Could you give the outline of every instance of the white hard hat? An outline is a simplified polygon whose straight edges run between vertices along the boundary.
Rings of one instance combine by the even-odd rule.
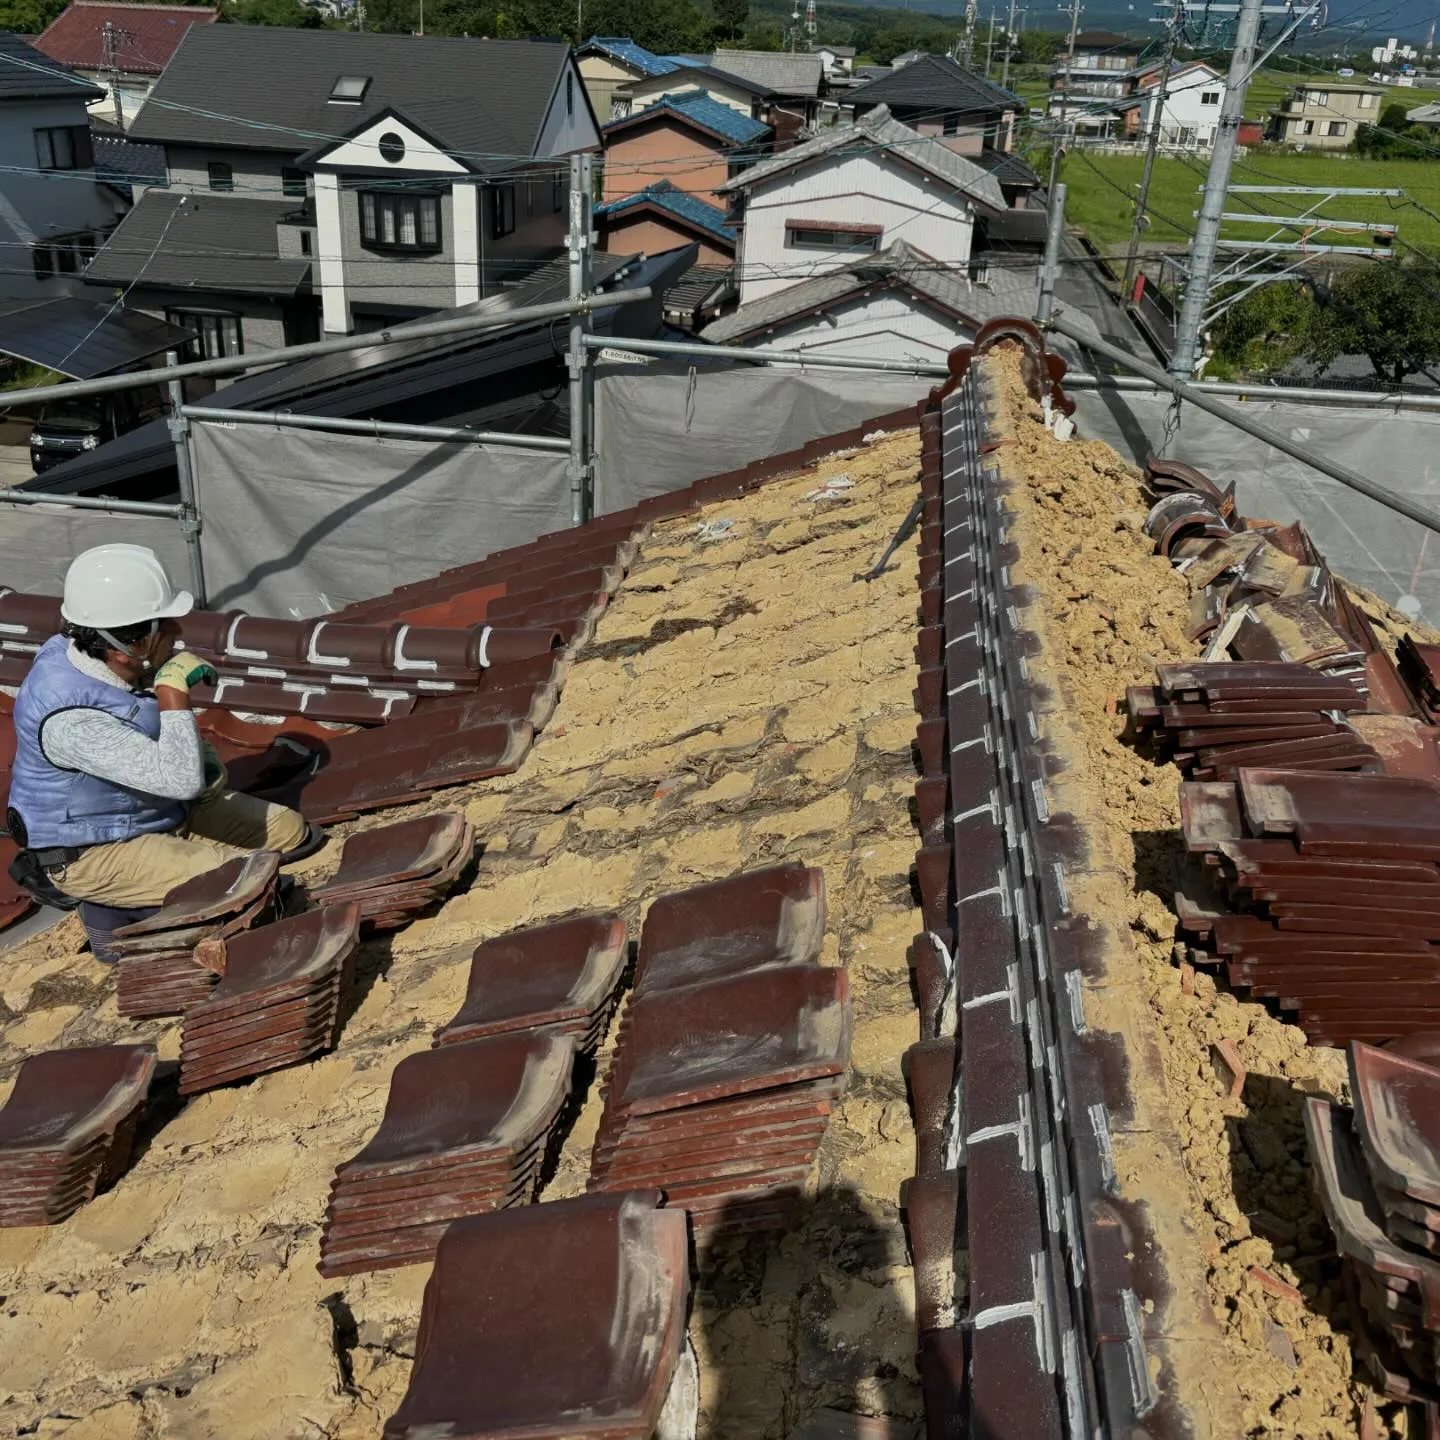
[[[184,616],[193,609],[194,601],[190,592],[174,590],[158,557],[149,547],[114,542],[84,551],[70,564],[65,577],[61,614],[70,623],[94,628],[113,629],[158,619]]]

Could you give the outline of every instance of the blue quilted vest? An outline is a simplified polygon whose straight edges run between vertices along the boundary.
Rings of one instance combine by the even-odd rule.
[[[20,813],[27,828],[29,848],[81,847],[122,841],[144,834],[176,830],[187,811],[182,803],[142,793],[81,772],[59,768],[45,757],[40,741],[42,727],[51,714],[80,707],[105,711],[153,740],[159,737],[159,709],[153,696],[137,695],[84,674],[68,659],[68,639],[56,635],[42,646],[18,694],[13,717],[17,742],[8,804]]]

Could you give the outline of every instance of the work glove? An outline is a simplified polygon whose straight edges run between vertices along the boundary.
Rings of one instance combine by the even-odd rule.
[[[155,673],[153,684],[156,688],[164,686],[188,693],[192,685],[203,683],[214,685],[218,678],[216,669],[193,653],[182,651],[171,656]]]
[[[201,747],[204,770],[204,786],[197,799],[208,799],[223,792],[228,782],[228,772],[224,764],[210,743],[202,740]]]

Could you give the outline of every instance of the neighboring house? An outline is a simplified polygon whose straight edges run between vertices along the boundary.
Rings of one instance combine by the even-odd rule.
[[[206,353],[264,349],[313,337],[378,329],[401,319],[469,303],[515,282],[563,250],[568,208],[561,156],[599,148],[599,130],[569,47],[559,42],[492,41],[227,25],[191,29],[130,131],[131,140],[164,145],[172,189],[147,192],[107,247],[92,278],[133,287],[131,305],[165,312],[181,305],[169,280],[200,252],[197,277],[183,298],[186,313],[214,319],[200,330]]]
[[[595,208],[598,247],[608,254],[627,255],[641,253],[654,256],[691,243],[698,244],[698,263],[707,266],[727,266],[735,259],[736,229],[724,210],[675,187],[668,181],[662,181],[636,193]]]
[[[983,150],[1011,151],[1015,121],[1023,106],[1018,97],[944,57],[919,54],[903,66],[854,88],[845,97],[845,104],[853,107],[857,121],[878,106],[885,106],[889,114],[918,133],[941,138],[947,147],[963,155],[979,156]]]
[[[748,169],[718,189],[730,198],[741,227],[739,251],[742,306],[810,277],[842,267],[859,256],[885,249],[899,238],[938,264],[965,271],[969,268],[977,209],[996,214],[1009,209],[997,178],[934,137],[922,136],[894,119],[882,105],[854,126],[837,127]]]
[[[655,54],[625,37],[591,37],[576,52],[577,63],[594,112],[602,123],[627,111],[614,109],[613,99],[616,89],[638,79],[663,75],[680,68],[680,62]]]
[[[899,70],[919,60],[936,57],[929,56],[928,52],[917,50],[911,50],[902,53],[894,58],[891,63],[891,70]]]
[[[717,49],[711,63],[715,68],[764,87],[773,97],[767,118],[775,130],[777,146],[791,142],[802,129],[813,126],[819,117],[821,97],[825,82],[823,62],[819,54]]]
[[[1440,104],[1434,103],[1429,103],[1407,110],[1406,120],[1407,124],[1417,124],[1433,130],[1440,127]]]
[[[1208,149],[1212,146],[1219,119],[1226,82],[1220,73],[1199,61],[1174,68],[1170,73],[1160,117],[1160,144],[1171,147]],[[1134,92],[1117,106],[1126,138],[1141,140],[1150,135],[1158,102],[1162,68],[1156,65],[1136,75]]]
[[[690,91],[668,96],[628,117],[604,126],[605,168],[602,197],[608,203],[664,181],[678,189],[709,201],[718,187],[760,156],[771,127],[717,101],[702,91]]]
[[[664,74],[638,78],[616,89],[612,99],[614,118],[621,118],[658,103],[668,97],[689,92],[703,93],[741,114],[770,124],[769,114],[776,97],[765,87],[707,65],[686,64]]]
[[[1003,315],[1029,315],[1035,308],[1038,268],[992,270],[984,283],[976,282],[900,240],[879,253],[852,260],[832,272],[748,303],[702,330],[703,339],[716,344],[769,346],[817,353],[862,354],[884,360],[941,360],[950,350],[969,341],[986,320]]]
[[[823,44],[817,46],[814,53],[819,56],[827,79],[835,77],[848,77],[852,75],[857,51],[855,47],[835,44]]]
[[[1268,139],[1303,149],[1336,150],[1346,149],[1353,143],[1359,124],[1377,124],[1383,103],[1383,89],[1377,85],[1347,85],[1327,83],[1322,86],[1299,86],[1271,112]]]
[[[1116,126],[1114,102],[1126,99],[1134,90],[1142,43],[1112,32],[1094,31],[1077,34],[1072,57],[1067,51],[1058,55],[1050,72],[1050,91],[1047,107],[1048,116],[1067,122],[1078,133],[1100,136],[1109,135]]]
[[[1024,209],[1033,206],[1043,206],[1040,178],[1019,154],[993,150],[986,150],[974,157],[977,164],[996,179],[1008,206],[1014,209]]]
[[[733,310],[737,292],[734,284],[733,267],[696,264],[664,293],[663,314],[667,323],[696,333],[710,322]]]
[[[94,108],[123,129],[128,127],[191,25],[211,25],[219,18],[216,6],[144,3],[115,3],[111,0],[74,0],[34,41],[36,48],[91,80],[105,92]]]
[[[87,105],[102,97],[100,89],[13,34],[0,31],[0,243],[7,258],[0,266],[0,297],[20,299],[83,294],[82,271],[126,209],[127,200],[97,174]]]

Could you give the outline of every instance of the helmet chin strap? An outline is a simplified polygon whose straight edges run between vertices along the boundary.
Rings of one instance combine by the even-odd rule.
[[[156,668],[153,661],[147,656],[136,655],[131,646],[141,642],[124,643],[117,639],[109,630],[96,626],[96,633],[112,648],[138,662],[144,671],[148,673]],[[153,637],[158,630],[160,622],[156,619],[151,619],[146,639]]]

